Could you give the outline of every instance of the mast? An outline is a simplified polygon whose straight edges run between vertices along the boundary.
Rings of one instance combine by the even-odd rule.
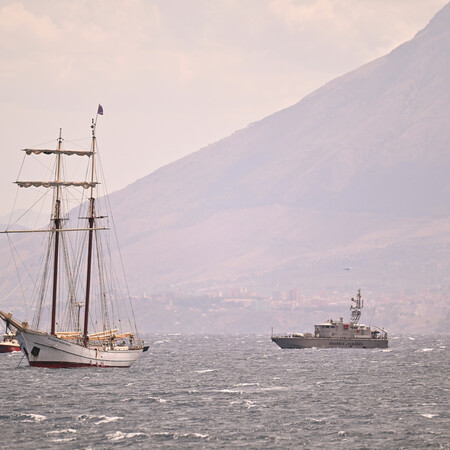
[[[89,211],[88,222],[89,224],[87,265],[86,292],[84,318],[83,345],[87,347],[88,341],[88,323],[89,317],[90,295],[92,264],[93,233],[95,217],[94,202],[95,204],[94,193],[94,183],[95,161],[96,137],[95,133],[98,115],[100,111],[101,106],[99,106],[95,120],[93,118],[91,127],[92,131],[92,138],[91,183],[91,192],[89,202]],[[101,108],[101,114],[103,114],[103,110]]]
[[[363,301],[361,297],[361,289],[358,289],[356,301],[354,298],[351,298],[351,301],[355,303],[355,306],[351,305],[350,308],[351,312],[351,316],[350,323],[353,324],[358,324],[361,316],[361,311],[363,307]]]
[[[51,317],[51,334],[55,336],[56,320],[57,296],[58,280],[59,246],[59,237],[61,225],[60,208],[61,198],[61,187],[57,183],[56,185],[56,195],[54,217],[53,221],[54,221],[55,238],[54,255],[53,282],[52,302]],[[56,183],[60,182],[61,161],[61,153],[57,153],[56,182]],[[58,140],[58,151],[61,152],[62,140],[62,130],[61,127]]]

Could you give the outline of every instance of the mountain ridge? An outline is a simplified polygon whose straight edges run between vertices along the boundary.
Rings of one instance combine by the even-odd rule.
[[[286,264],[295,266],[297,274],[303,271],[301,260],[314,260],[313,253],[335,255],[338,248],[348,248],[352,239],[357,243],[378,232],[382,238],[385,228],[396,227],[394,234],[414,223],[419,227],[433,227],[433,220],[447,220],[450,197],[450,185],[445,176],[450,169],[448,124],[450,120],[449,108],[450,40],[450,4],[448,4],[412,39],[385,55],[331,81],[293,105],[248,126],[223,139],[154,172],[111,196],[118,224],[127,232],[125,243],[137,287],[145,279],[154,289],[170,286],[188,290],[194,285],[202,289],[220,284],[233,285],[236,279],[256,287],[270,283],[266,274],[282,271]],[[273,284],[279,284],[278,279],[293,286],[305,282],[304,276],[274,276]],[[318,262],[316,278],[321,270]]]
[[[358,288],[389,298],[428,298],[430,292],[443,298],[450,294],[450,179],[450,107],[450,4],[447,4],[416,36],[385,55],[331,81],[294,104],[160,169],[110,195],[131,291],[134,296],[175,291],[183,295],[200,294],[211,295],[231,289],[252,290],[262,297],[272,296],[275,291],[296,288],[311,299],[319,292],[353,292]],[[420,314],[432,314],[426,307]]]

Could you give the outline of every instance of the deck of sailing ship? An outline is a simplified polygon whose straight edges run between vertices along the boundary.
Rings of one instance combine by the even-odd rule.
[[[123,331],[117,292],[117,280],[109,282],[107,277],[116,273],[111,261],[106,262],[103,237],[109,228],[100,224],[109,217],[97,214],[96,193],[99,184],[96,165],[97,155],[96,129],[98,114],[103,115],[103,108],[99,105],[96,117],[91,126],[92,133],[90,150],[64,150],[61,129],[56,149],[25,149],[26,156],[51,155],[55,158],[52,181],[15,181],[20,188],[41,188],[53,190],[52,208],[50,226],[44,229],[28,230],[7,229],[4,233],[44,233],[48,236],[47,245],[41,268],[39,287],[36,291],[35,315],[31,325],[26,321],[17,320],[11,313],[0,311],[0,318],[11,328],[15,329],[18,342],[30,365],[37,367],[130,367],[148,347],[137,337],[136,324],[129,320],[128,325],[134,331]],[[62,178],[66,174],[64,159],[72,156],[87,158],[86,179],[81,181],[69,181]],[[64,207],[68,189],[74,189],[78,192],[89,191],[89,198],[80,195],[79,209]],[[66,235],[86,233],[86,238],[78,238],[75,243],[70,244]],[[50,331],[42,331],[41,327],[46,311],[51,315],[48,320]],[[94,284],[96,289],[96,304],[93,300]],[[68,215],[78,214],[78,222]],[[84,226],[80,226],[80,220],[88,221]],[[51,301],[48,308],[45,301],[48,297]],[[131,315],[134,319],[130,302]]]

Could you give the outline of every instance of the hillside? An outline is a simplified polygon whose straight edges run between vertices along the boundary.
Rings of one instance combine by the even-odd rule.
[[[450,135],[450,3],[413,38],[386,55],[336,79],[295,104],[163,168],[110,195],[129,283],[141,328],[148,331],[259,332],[268,330],[271,325],[288,331],[328,317],[338,317],[348,310],[348,300],[360,287],[371,305],[373,319],[393,330],[407,332],[449,331],[450,319]],[[18,305],[20,291],[7,241],[0,241],[0,268],[2,272],[3,306]],[[25,252],[22,261],[38,264],[31,239],[25,237],[16,246]],[[32,311],[14,309],[27,318]]]
[[[274,114],[226,138],[153,173],[111,196],[134,292],[170,289],[201,290],[224,286],[248,286],[269,292],[279,285],[300,287],[306,291],[316,289],[325,284],[338,287],[356,282],[382,290],[408,285],[411,289],[424,288],[431,283],[445,283],[450,288],[447,242],[450,195],[449,173],[450,169],[450,4],[438,13],[424,30],[389,54],[329,83],[289,108]],[[358,272],[357,278],[342,275],[341,269],[350,265]]]

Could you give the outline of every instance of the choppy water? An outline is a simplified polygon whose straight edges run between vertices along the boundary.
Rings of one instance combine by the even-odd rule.
[[[2,442],[17,448],[110,448],[114,447],[173,448],[396,448],[450,448],[449,393],[450,388],[449,365],[450,336],[407,337],[391,338],[389,350],[337,349],[281,350],[266,336],[204,336],[154,335],[149,337],[150,351],[130,369],[31,369],[23,363],[17,368],[22,354],[0,355],[0,369],[2,380],[0,415],[2,426]]]

